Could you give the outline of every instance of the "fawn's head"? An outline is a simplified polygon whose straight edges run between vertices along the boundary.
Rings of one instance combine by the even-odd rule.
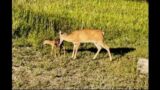
[[[43,45],[46,45],[49,41],[48,40],[44,40],[43,43]]]
[[[55,41],[55,46],[58,47],[59,47],[60,41],[59,37],[58,39],[53,40]]]

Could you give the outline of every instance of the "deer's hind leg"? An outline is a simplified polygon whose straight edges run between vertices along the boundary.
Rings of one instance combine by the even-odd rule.
[[[96,58],[100,51],[102,47],[97,43],[94,43],[98,50],[97,51],[94,57],[93,58],[93,59],[97,59]]]
[[[99,44],[106,50],[107,50],[107,51],[109,55],[110,61],[112,61],[112,59],[109,46],[107,46],[107,45],[103,43]]]

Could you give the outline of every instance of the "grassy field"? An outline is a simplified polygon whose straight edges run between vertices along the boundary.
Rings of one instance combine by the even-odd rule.
[[[66,88],[67,89],[105,89],[110,88],[114,89],[118,88],[137,89],[148,89],[148,76],[146,75],[139,76],[136,70],[136,64],[139,57],[148,58],[148,3],[142,0],[102,0],[12,0],[12,22],[12,39],[13,67],[12,65],[13,70],[12,79],[13,89],[25,89],[23,88],[31,89],[35,88],[58,89]],[[82,28],[99,29],[105,32],[105,43],[109,45],[111,49],[111,53],[113,58],[112,62],[109,61],[109,57],[106,50],[101,51],[96,60],[92,60],[92,58],[96,52],[96,47],[92,44],[82,44],[79,49],[76,60],[71,59],[72,49],[73,47],[71,43],[65,42],[64,44],[67,50],[67,54],[65,58],[64,56],[56,57],[50,55],[50,46],[42,46],[43,40],[48,39],[53,39],[58,37],[58,30],[69,33],[77,29],[84,29]]]

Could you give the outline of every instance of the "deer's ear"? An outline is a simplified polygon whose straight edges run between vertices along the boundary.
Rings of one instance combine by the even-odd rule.
[[[62,34],[61,30],[60,29],[59,34]]]

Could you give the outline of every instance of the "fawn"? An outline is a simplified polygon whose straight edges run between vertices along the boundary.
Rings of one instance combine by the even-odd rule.
[[[54,50],[54,56],[57,57],[57,55],[60,56],[62,48],[63,48],[63,52],[65,57],[65,48],[62,43],[62,45],[58,45],[60,44],[60,39],[58,38],[59,39],[49,40],[45,40],[43,41],[43,45],[47,45],[47,44],[51,46],[52,47],[51,50],[51,54],[52,56]]]

